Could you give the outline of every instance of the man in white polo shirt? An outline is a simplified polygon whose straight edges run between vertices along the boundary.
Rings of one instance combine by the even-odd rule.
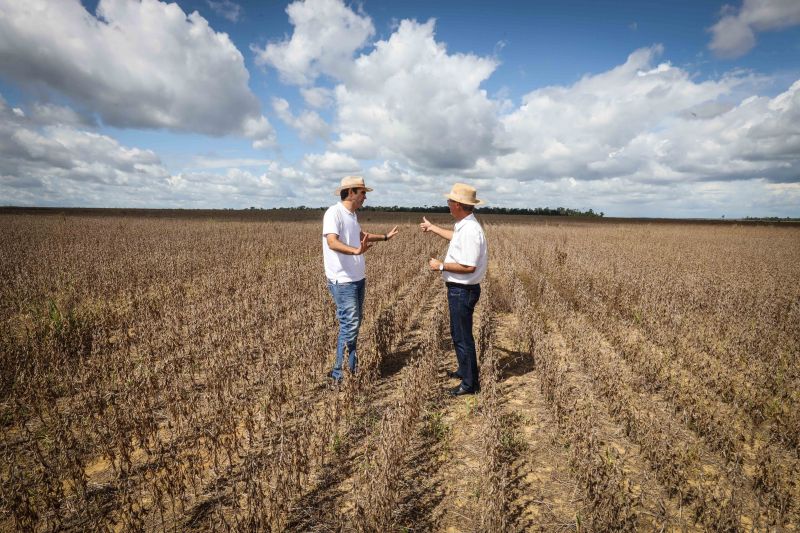
[[[341,184],[333,193],[340,196],[341,201],[327,209],[323,220],[322,243],[325,272],[329,290],[336,305],[339,328],[335,362],[330,376],[337,385],[343,377],[342,368],[345,350],[348,354],[348,365],[351,372],[355,372],[357,367],[357,338],[363,315],[363,305],[366,287],[364,254],[371,246],[370,242],[387,241],[399,233],[396,225],[388,234],[372,234],[362,232],[356,213],[366,199],[366,193],[373,190],[365,186],[364,178],[356,176],[347,176],[341,180]]]
[[[461,379],[460,385],[449,392],[455,396],[477,393],[480,389],[479,373],[474,339],[472,331],[474,309],[480,297],[480,284],[486,274],[488,262],[488,251],[484,232],[473,213],[474,206],[485,203],[476,197],[476,189],[468,185],[455,183],[447,196],[450,213],[456,221],[453,231],[441,228],[431,223],[424,217],[420,227],[423,232],[432,232],[450,241],[444,262],[431,257],[429,264],[431,271],[440,271],[447,288],[451,335],[458,363],[457,371],[448,371],[448,376]]]

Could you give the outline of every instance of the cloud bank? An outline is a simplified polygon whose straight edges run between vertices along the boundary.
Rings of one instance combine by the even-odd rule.
[[[657,46],[633,52],[625,63],[606,72],[585,77],[573,85],[538,89],[524,96],[522,106],[503,117],[503,145],[510,148],[509,153],[493,158],[484,158],[475,167],[475,175],[492,175],[519,180],[573,178],[584,180],[624,178],[651,183],[718,180],[723,181],[760,178],[776,182],[799,181],[800,152],[797,142],[798,128],[796,120],[800,107],[800,81],[775,98],[751,97],[735,105],[723,105],[719,102],[748,80],[734,75],[714,81],[695,82],[689,73],[668,63],[654,63],[663,50]]]
[[[261,113],[261,103],[248,87],[249,76],[241,54],[225,33],[216,33],[199,13],[185,14],[177,4],[167,4],[154,0],[100,0],[95,16],[87,12],[78,0],[32,1],[0,0],[0,68],[3,74],[23,84],[46,89],[65,96],[95,113],[105,124],[123,128],[150,128],[215,135],[239,134],[247,137],[260,147],[274,145],[275,133],[267,120]]]
[[[46,114],[41,114],[41,106],[34,106],[29,110],[10,107],[0,96],[0,204],[14,205],[114,207],[164,207],[209,208],[227,206],[246,207],[274,202],[299,206],[304,196],[318,189],[321,183],[308,172],[284,166],[270,160],[229,160],[198,157],[193,165],[198,168],[170,175],[157,154],[152,151],[123,145],[111,137],[82,129],[83,123],[68,109],[50,105]],[[312,160],[321,165],[347,161],[347,157]]]
[[[0,97],[0,196],[10,203],[41,205],[52,202],[69,205],[106,205],[110,201],[121,202],[115,205],[137,205],[146,200],[141,195],[141,190],[148,190],[151,200],[167,192],[165,188],[169,175],[154,152],[121,145],[114,138],[75,128],[81,123],[69,109],[50,106],[43,115],[40,106],[35,106],[30,117],[21,108],[11,108]]]

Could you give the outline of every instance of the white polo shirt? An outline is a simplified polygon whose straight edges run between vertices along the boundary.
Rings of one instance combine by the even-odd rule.
[[[349,246],[357,248],[360,246],[360,240],[361,228],[355,213],[351,213],[340,201],[326,210],[323,220],[322,243],[326,279],[332,282],[350,282],[359,281],[365,278],[365,261],[363,255],[347,255],[332,250],[327,244],[326,234],[336,234],[341,242]]]
[[[445,282],[453,282],[461,284],[472,285],[481,283],[485,276],[488,264],[488,250],[484,232],[473,213],[472,213],[454,225],[454,233],[449,245],[444,263],[457,263],[467,266],[476,266],[475,272],[468,274],[463,274],[444,271],[441,276]]]

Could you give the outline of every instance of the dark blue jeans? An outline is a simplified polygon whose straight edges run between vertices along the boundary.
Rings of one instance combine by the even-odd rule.
[[[458,364],[457,374],[462,378],[461,386],[467,390],[474,391],[480,388],[478,365],[474,339],[472,331],[474,310],[481,293],[480,285],[459,285],[448,283],[447,288],[451,335],[455,350]]]
[[[328,282],[328,286],[337,308],[337,319],[339,323],[339,330],[335,363],[330,376],[337,381],[342,379],[342,368],[345,349],[348,353],[348,362],[350,371],[355,373],[357,366],[357,339],[363,315],[363,307],[366,285],[366,279],[355,282]]]

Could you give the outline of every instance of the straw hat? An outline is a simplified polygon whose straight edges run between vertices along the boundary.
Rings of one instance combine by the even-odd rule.
[[[461,183],[455,183],[452,188],[450,193],[444,196],[449,199],[464,204],[473,205],[483,205],[485,202],[476,198],[476,190],[474,187]]]
[[[335,195],[339,195],[341,191],[345,189],[356,188],[362,188],[369,192],[373,191],[373,189],[366,187],[363,177],[357,176],[347,176],[342,179],[340,185],[334,192]]]

